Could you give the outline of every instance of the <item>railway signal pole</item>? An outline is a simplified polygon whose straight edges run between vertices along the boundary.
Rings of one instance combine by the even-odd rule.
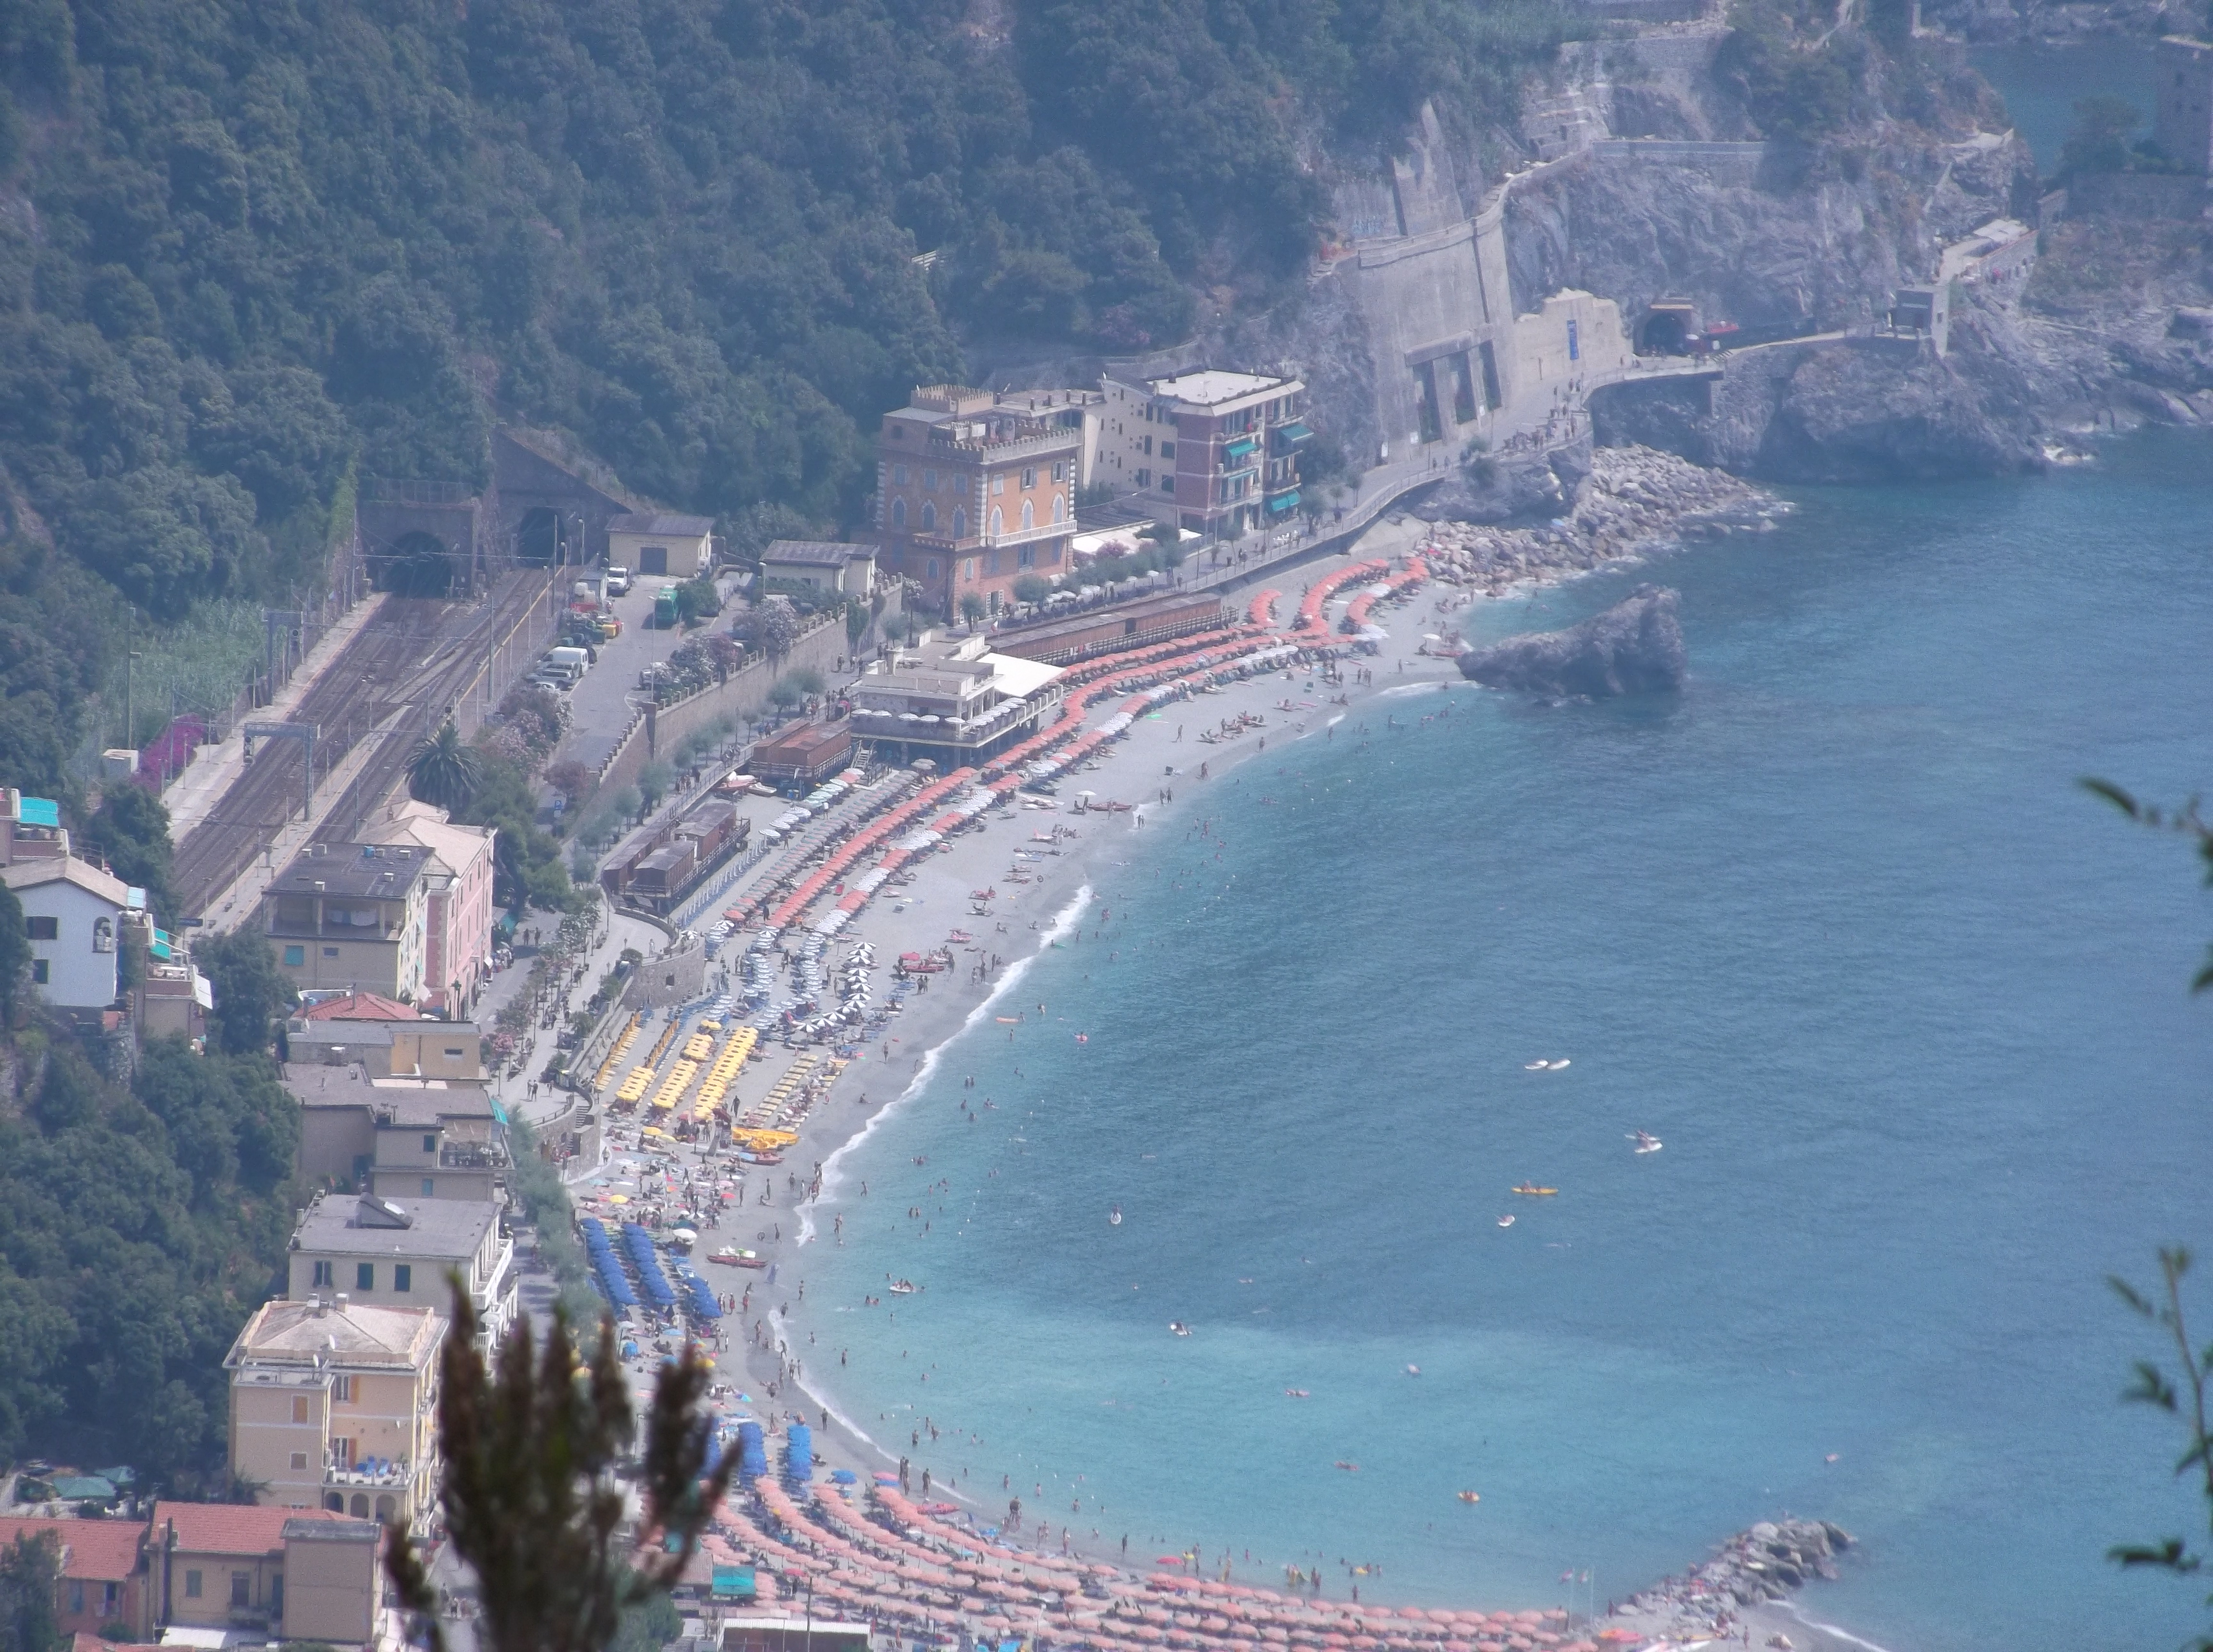
[[[313,756],[316,729],[311,723],[250,722],[242,726],[244,753],[248,765],[253,760],[253,742],[257,739],[288,739],[300,741],[302,745],[304,773],[303,820],[311,820],[314,789]]]

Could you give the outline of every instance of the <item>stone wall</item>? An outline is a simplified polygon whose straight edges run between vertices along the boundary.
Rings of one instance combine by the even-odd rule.
[[[2161,218],[2193,219],[2204,217],[2213,206],[2213,181],[2202,175],[2119,174],[2076,178],[2066,192],[2065,215],[2072,217],[2142,220]]]
[[[828,675],[846,654],[847,643],[842,617],[833,615],[802,637],[782,660],[753,660],[722,683],[658,710],[649,729],[642,713],[608,760],[600,779],[602,791],[633,783],[649,761],[727,714],[741,720],[754,717],[769,706],[771,688],[788,672],[808,667]]]
[[[706,973],[706,960],[704,942],[696,936],[689,942],[674,945],[638,965],[621,998],[622,1008],[627,1010],[661,1009],[693,1001],[703,996]]]

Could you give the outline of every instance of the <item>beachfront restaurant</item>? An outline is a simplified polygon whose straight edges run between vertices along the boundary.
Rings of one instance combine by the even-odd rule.
[[[899,651],[871,665],[850,689],[853,733],[871,743],[880,756],[899,763],[930,757],[948,769],[985,760],[1037,732],[1048,709],[1061,698],[1062,668],[991,652],[985,637]]]

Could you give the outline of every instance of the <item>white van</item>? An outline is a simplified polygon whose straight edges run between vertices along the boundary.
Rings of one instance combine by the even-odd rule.
[[[539,663],[531,679],[564,690],[572,687],[582,679],[589,661],[585,649],[565,646],[551,649]]]
[[[608,596],[626,595],[631,588],[632,579],[631,571],[627,566],[610,565],[605,570],[606,588]]]

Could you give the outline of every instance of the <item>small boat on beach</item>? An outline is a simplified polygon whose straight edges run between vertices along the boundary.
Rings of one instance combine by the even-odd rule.
[[[1510,1214],[1500,1216],[1497,1221],[1497,1225],[1502,1228],[1512,1227],[1516,1220],[1515,1216]]]
[[[1538,1197],[1545,1197],[1557,1195],[1559,1190],[1552,1186],[1542,1186],[1526,1182],[1512,1187],[1509,1191],[1518,1195]]]
[[[1180,1321],[1170,1321],[1168,1327],[1174,1334],[1179,1337],[1189,1337],[1192,1333],[1188,1326]]]
[[[1456,1494],[1459,1500],[1465,1503],[1472,1504],[1479,1503],[1480,1499],[1479,1494],[1471,1490],[1462,1490]]]
[[[1639,1130],[1631,1133],[1627,1138],[1636,1143],[1634,1152],[1639,1155],[1646,1155],[1661,1150],[1665,1143],[1648,1132]]]
[[[708,1259],[710,1263],[737,1266],[752,1269],[759,1269],[765,1266],[765,1261],[753,1251],[725,1247],[711,1253]]]

